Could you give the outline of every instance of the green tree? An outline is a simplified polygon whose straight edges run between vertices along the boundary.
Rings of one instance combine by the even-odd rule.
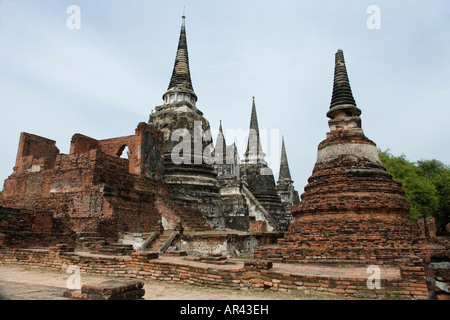
[[[428,179],[434,186],[436,190],[436,194],[438,198],[438,207],[434,215],[437,225],[444,226],[450,222],[450,167],[437,160],[433,159],[434,160],[426,160],[418,161],[418,171],[419,175]]]
[[[407,218],[412,221],[422,218],[432,216],[436,218],[439,207],[439,197],[435,186],[430,178],[426,177],[417,165],[407,160],[404,155],[398,156],[393,156],[388,150],[384,151],[379,150],[380,159],[382,163],[393,177],[393,179],[400,182],[405,192],[405,198],[410,206],[410,211]]]

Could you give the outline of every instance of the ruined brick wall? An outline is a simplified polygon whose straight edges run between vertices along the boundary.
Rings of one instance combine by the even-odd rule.
[[[422,245],[427,243],[426,238],[421,236],[416,224],[395,215],[390,214],[352,213],[331,213],[318,215],[312,214],[305,214],[301,216],[292,228],[292,232],[286,234],[284,239],[280,240],[279,244],[287,248],[310,247],[327,248],[334,250],[347,250],[351,248],[365,247],[378,248],[386,247],[391,248],[401,248],[410,247],[414,245]]]
[[[139,123],[135,131],[134,135],[101,140],[97,140],[80,134],[76,134],[72,137],[70,152],[72,154],[88,152],[90,150],[97,149],[111,156],[117,157],[121,157],[128,160],[128,171],[132,174],[159,180],[163,178],[164,170],[163,158],[164,148],[163,133],[154,127],[145,123]]]
[[[185,234],[181,235],[176,244],[180,251],[185,251],[188,255],[197,256],[203,254],[203,255],[211,253],[218,254],[225,256],[251,256],[255,248],[262,246],[275,245],[278,239],[283,236],[282,232],[271,232],[273,233],[259,232],[256,231],[251,234],[226,233],[190,234]]]
[[[266,232],[267,230],[267,225],[266,221],[256,221],[254,220],[249,222],[249,232]]]
[[[53,167],[47,170],[37,172],[15,173],[5,180],[2,201],[7,205],[12,207],[31,208],[46,206],[47,198],[61,194],[66,194],[80,192],[89,189],[93,184],[108,183],[117,183],[123,186],[129,185],[129,181],[123,177],[112,178],[114,172],[126,172],[127,164],[126,160],[118,158],[109,157],[94,149],[86,153],[65,155],[61,154],[57,156]],[[97,167],[98,164],[109,167],[111,174],[108,174],[108,169]]]
[[[171,197],[171,190],[162,180],[164,172],[164,134],[151,125],[140,123],[137,127],[134,135],[103,140],[98,140],[79,134],[74,135],[71,142],[70,154],[60,154],[54,141],[26,133],[21,134],[16,166],[12,175],[5,180],[3,193],[0,197],[0,205],[9,208],[35,210],[46,214],[38,215],[26,226],[22,226],[23,230],[43,234],[50,231],[42,226],[56,224],[73,232],[87,231],[92,232],[99,232],[108,239],[115,240],[119,232],[147,232],[155,229],[164,212],[169,208],[177,220],[182,220],[187,229],[201,230],[210,229],[195,202]],[[129,159],[120,158],[120,153],[126,145],[131,152]]]
[[[381,289],[371,290],[367,287],[367,275],[361,277],[357,275],[346,277],[323,275],[311,275],[274,269],[270,261],[252,261],[229,266],[225,268],[211,264],[178,261],[174,263],[158,259],[158,254],[151,252],[134,252],[130,257],[82,256],[72,252],[65,252],[64,247],[56,246],[45,250],[4,249],[0,251],[0,264],[9,264],[44,267],[64,271],[70,266],[76,266],[80,268],[81,275],[86,274],[100,274],[110,276],[175,282],[226,289],[283,292],[297,293],[328,292],[366,298],[384,298],[388,296],[397,296],[407,299],[428,299],[428,292],[423,267],[417,266],[410,266],[402,268],[398,276],[387,279],[381,278]]]
[[[114,218],[114,209],[104,198],[105,185],[113,185],[117,188],[130,188],[131,182],[127,177],[127,160],[109,156],[93,148],[86,153],[65,155],[61,154],[57,156],[53,168],[39,172],[25,173],[16,173],[12,175],[5,181],[2,202],[4,206],[15,208],[23,208],[34,209],[44,212],[48,212],[53,219],[63,219],[68,228],[76,232],[85,230],[94,231],[97,227],[100,219]]]
[[[78,133],[74,135],[73,136],[71,140],[70,150],[70,154],[76,154],[85,153],[93,149],[97,149],[98,147],[98,142],[97,140],[87,136]]]
[[[435,218],[433,217],[428,217],[426,218],[422,218],[417,220],[417,225],[421,236],[426,238],[433,242],[436,240],[437,236],[437,232],[435,222]]]
[[[63,224],[60,219],[53,219],[51,212],[36,211],[36,210],[15,209],[0,207],[0,233],[3,239],[3,245],[9,247],[25,248],[30,247],[49,246],[62,242],[70,244],[74,244],[75,238],[74,233]]]
[[[173,230],[176,226],[178,221],[181,221],[186,231],[212,230],[210,226],[206,221],[202,213],[198,208],[198,203],[194,201],[185,200],[174,198],[171,196],[157,196],[155,204],[160,215],[163,225],[166,230]]]
[[[56,158],[59,153],[59,149],[55,145],[55,141],[27,133],[22,132],[20,136],[19,144],[14,172],[18,174],[30,172],[37,172],[48,169],[52,167]]]
[[[430,295],[429,296],[431,300],[450,300],[450,248],[445,253],[437,254],[428,254],[425,258],[425,269],[427,285],[429,290]]]
[[[132,135],[132,136],[119,137],[117,138],[102,140],[99,141],[99,150],[109,155],[119,157],[123,156],[124,158],[128,159],[129,165],[127,169],[130,173],[137,175],[141,175],[141,164],[139,156],[139,151],[141,144],[141,140],[139,136]],[[122,154],[126,152],[125,147],[128,147],[128,154]]]

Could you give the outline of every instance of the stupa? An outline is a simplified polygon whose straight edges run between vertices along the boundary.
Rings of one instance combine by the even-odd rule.
[[[199,209],[204,215],[211,227],[215,228],[223,224],[217,175],[211,162],[207,150],[213,151],[213,143],[210,124],[201,111],[196,107],[197,97],[193,88],[190,72],[185,22],[185,16],[183,16],[175,62],[168,89],[163,96],[164,105],[155,107],[155,112],[151,113],[149,122],[164,133],[164,181],[170,185],[173,196],[180,199],[197,200]]]
[[[414,254],[419,246],[426,243],[426,239],[416,224],[407,220],[409,206],[404,197],[404,191],[400,183],[393,180],[379,159],[376,144],[365,136],[361,124],[361,111],[356,105],[349,82],[343,51],[339,49],[335,56],[335,67],[333,91],[330,107],[327,114],[330,131],[318,147],[317,158],[314,168],[299,204],[292,209],[294,220],[284,238],[278,241],[279,249],[278,254],[283,256],[284,262],[310,262],[316,257],[320,262],[331,261],[353,264],[364,263],[394,263],[398,257]]]

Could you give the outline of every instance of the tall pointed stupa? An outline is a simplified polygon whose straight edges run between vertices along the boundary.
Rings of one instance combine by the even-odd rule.
[[[284,137],[282,137],[282,144],[281,157],[280,164],[279,177],[276,188],[286,212],[290,213],[293,207],[299,203],[299,193],[295,190],[289,167],[288,162],[285,144]]]
[[[380,161],[375,143],[367,138],[362,130],[360,117],[361,111],[356,105],[349,82],[343,51],[339,49],[335,56],[335,68],[333,90],[330,108],[328,112],[330,132],[327,133],[326,139],[319,144],[315,166],[304,192],[301,196],[301,202],[292,210],[295,220],[284,237],[278,244],[286,250],[285,261],[302,261],[314,251],[314,256],[326,257],[335,261],[342,259],[351,263],[355,261],[377,263],[381,261],[388,263],[395,263],[394,258],[413,253],[412,247],[421,241],[417,226],[406,219],[409,209],[401,184],[393,180]]]
[[[213,142],[211,134],[210,124],[201,111],[196,107],[197,97],[193,89],[190,72],[186,33],[185,16],[183,16],[174,66],[168,89],[163,96],[164,104],[155,108],[155,112],[151,113],[149,122],[163,132],[165,140],[164,147],[164,179],[171,187],[173,195],[180,198],[198,200],[199,208],[203,213],[212,228],[223,225],[220,201],[219,186],[213,165],[205,155],[204,150],[213,150]]]
[[[267,165],[267,163],[264,158],[265,158],[265,154],[262,149],[260,135],[255,102],[255,97],[253,97],[251,114],[249,130],[249,135],[247,147],[244,157],[243,162],[246,164],[258,164]]]
[[[191,79],[189,64],[189,60],[187,42],[185,22],[185,16],[183,16],[178,45],[173,71],[167,92],[163,95],[163,99],[166,105],[176,102],[185,101],[192,105],[191,107],[195,106],[197,99],[197,97],[194,91]]]
[[[222,122],[221,120],[219,126],[219,131],[217,136],[216,141],[214,152],[214,159],[215,163],[214,166],[217,173],[217,177],[221,186],[223,186],[231,182],[240,178],[239,165],[239,157],[237,149],[235,144],[227,145],[223,131]]]
[[[216,139],[215,150],[215,156],[217,156],[216,162],[220,164],[224,164],[227,163],[227,147],[225,137],[223,131],[222,125],[222,121],[220,121],[219,127],[219,131]]]
[[[284,139],[284,137],[282,137],[282,146],[281,157],[280,166],[279,177],[279,181],[283,180],[286,181],[292,181],[289,167],[287,157]]]
[[[265,160],[265,154],[262,149],[260,133],[256,111],[255,98],[253,97],[249,134],[247,148],[241,164],[240,172],[241,178],[246,184],[248,188],[259,202],[271,215],[278,225],[281,231],[286,231],[291,221],[290,214],[287,216],[276,189],[275,179],[272,171]]]

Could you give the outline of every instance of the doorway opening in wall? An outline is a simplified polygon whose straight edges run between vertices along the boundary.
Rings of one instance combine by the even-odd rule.
[[[129,159],[130,155],[131,155],[131,151],[127,145],[122,145],[119,149],[117,153],[115,154],[121,158],[125,159]]]

